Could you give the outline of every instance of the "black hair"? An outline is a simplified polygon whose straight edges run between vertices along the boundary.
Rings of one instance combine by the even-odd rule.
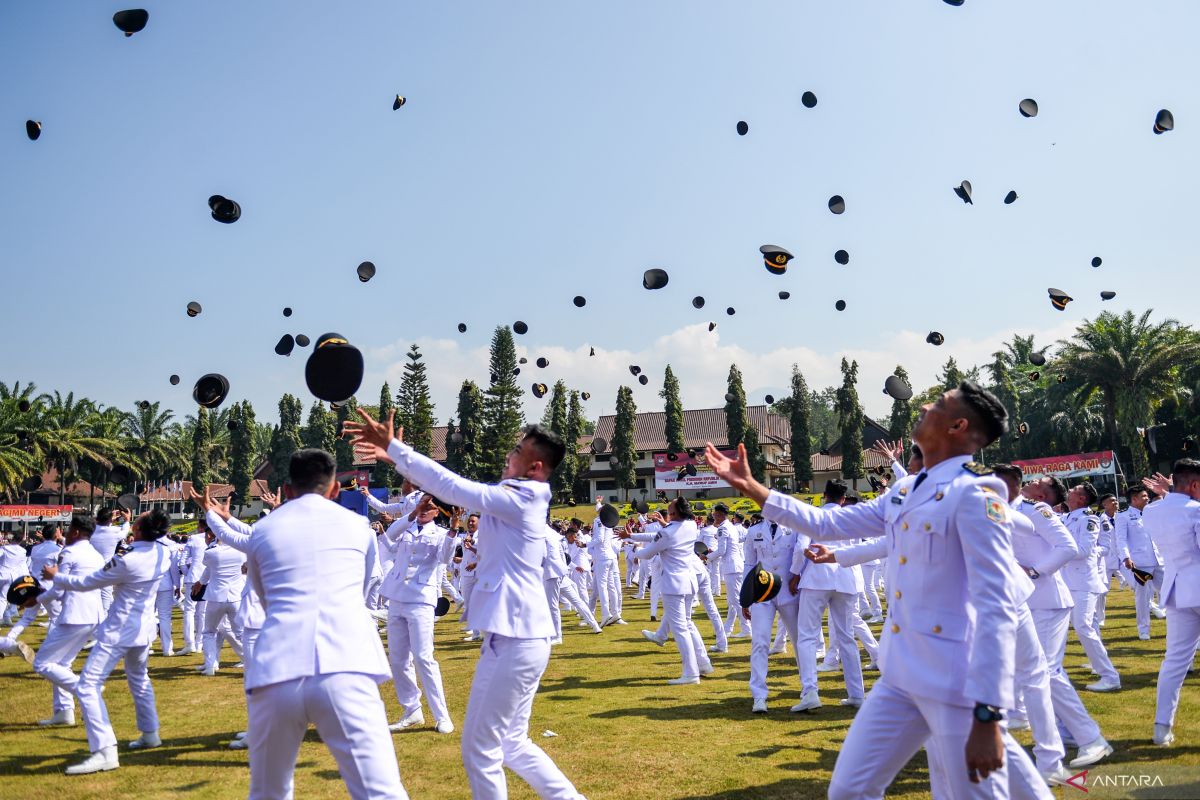
[[[111,507],[104,507],[98,511],[95,518],[97,523],[101,525],[107,525],[111,524],[114,511]]]
[[[336,474],[336,463],[333,457],[323,450],[315,448],[303,448],[292,453],[289,463],[289,483],[296,494],[306,494],[325,490]]]
[[[73,514],[70,524],[70,528],[89,537],[91,536],[95,529],[97,524],[96,520],[91,514]]]
[[[139,534],[143,540],[158,540],[169,533],[170,519],[167,513],[160,508],[154,508],[144,514],[141,522]]]
[[[1023,479],[1024,474],[1020,467],[1009,463],[992,464],[992,471],[1002,479],[1015,479],[1019,487]]]
[[[714,513],[719,513],[723,514],[727,516],[729,511],[728,506],[722,502],[718,502],[712,509]]]
[[[848,495],[845,499],[845,506],[852,506],[858,504],[860,498],[856,495]]]
[[[695,519],[695,515],[688,500],[683,497],[677,497],[672,501],[675,506],[675,514],[682,519],[687,520]]]
[[[1057,506],[1065,502],[1067,494],[1067,488],[1064,482],[1056,476],[1048,476],[1043,480],[1049,488],[1053,496],[1053,501],[1049,505]]]
[[[1087,502],[1089,506],[1095,504],[1097,500],[1098,493],[1094,486],[1089,482],[1086,481],[1079,484],[1077,488],[1082,487],[1087,498]]]
[[[1125,496],[1127,500],[1131,500],[1136,495],[1140,493],[1149,493],[1149,490],[1143,486],[1134,484],[1127,487],[1125,491]]]
[[[834,480],[826,483],[823,495],[831,501],[835,502],[845,499],[847,492],[847,487],[845,483],[839,480]]]
[[[1116,500],[1115,494],[1109,493],[1105,493],[1098,498],[1097,503],[1102,504],[1109,499]]]
[[[1200,460],[1192,458],[1183,458],[1174,462],[1172,470],[1172,477],[1186,477],[1195,480],[1200,478]]]
[[[549,472],[553,472],[563,460],[566,454],[566,445],[561,437],[551,430],[539,424],[533,424],[523,429],[523,439],[531,442]]]
[[[1008,412],[996,396],[972,381],[966,380],[961,382],[958,388],[959,396],[963,403],[972,413],[973,423],[977,423],[986,440],[983,445],[989,445],[1008,431]]]
[[[913,442],[910,449],[911,452],[911,456],[921,460],[923,463],[923,454],[918,444]]]

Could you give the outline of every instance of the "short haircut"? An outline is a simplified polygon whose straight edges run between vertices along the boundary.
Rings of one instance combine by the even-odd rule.
[[[1172,470],[1172,477],[1184,478],[1194,480],[1200,480],[1200,460],[1192,458],[1183,458],[1174,462]]]
[[[919,459],[923,461],[923,454],[918,444],[913,442],[910,449],[912,457]]]
[[[1142,493],[1149,493],[1149,490],[1143,486],[1134,484],[1127,487],[1125,491],[1125,496],[1127,500],[1131,500],[1136,495]]]
[[[825,497],[832,501],[836,502],[841,500],[846,497],[848,489],[845,483],[837,480],[827,482],[823,493]]]
[[[336,463],[333,457],[323,450],[315,448],[306,448],[295,451],[291,456],[289,466],[289,483],[296,494],[305,494],[325,490],[334,478],[336,471]]]
[[[468,515],[467,519],[476,518],[477,520],[480,516],[480,513],[473,512]],[[577,523],[580,521],[573,518],[573,522]]]
[[[997,397],[974,382],[967,380],[961,382],[958,388],[959,397],[972,416],[972,427],[978,426],[986,439],[985,445],[989,445],[1008,431],[1008,412]]]
[[[96,528],[96,520],[91,514],[73,514],[70,524],[70,528],[86,536],[90,537]]]
[[[850,506],[857,505],[860,499],[857,495],[848,495],[845,499],[845,505]]]
[[[167,513],[160,508],[155,508],[143,515],[140,531],[141,538],[145,540],[158,540],[169,533],[170,519]]]
[[[682,519],[687,520],[695,519],[695,515],[688,500],[683,497],[677,497],[672,502],[675,507],[675,514]]]
[[[728,515],[729,508],[722,502],[718,502],[713,508],[714,514],[719,513],[724,515]]]
[[[1115,501],[1116,499],[1115,495],[1111,493],[1105,493],[1098,498],[1097,503],[1102,504],[1111,499]]]
[[[529,441],[549,471],[555,471],[566,455],[566,446],[562,438],[551,430],[539,424],[535,424],[526,427],[523,431],[524,440]]]
[[[1089,482],[1086,481],[1079,484],[1076,488],[1082,488],[1087,498],[1088,505],[1092,505],[1096,503],[1098,497],[1098,493],[1094,486]]]
[[[1067,491],[1066,486],[1062,480],[1054,476],[1047,476],[1044,480],[1045,485],[1047,485],[1052,495],[1052,500],[1051,505],[1056,506],[1065,502]]]
[[[1023,478],[1023,472],[1019,466],[1007,463],[992,465],[993,472],[1002,479],[1008,481],[1015,481],[1019,487]]]
[[[111,507],[104,507],[99,510],[96,515],[96,522],[101,525],[107,525],[111,524],[114,511]]]

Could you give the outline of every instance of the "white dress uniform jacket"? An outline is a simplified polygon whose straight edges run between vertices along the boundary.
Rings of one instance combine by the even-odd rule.
[[[969,708],[978,702],[1005,708],[1012,708],[1017,610],[1007,492],[1003,483],[993,476],[980,476],[965,468],[970,457],[962,456],[946,460],[926,471],[922,484],[913,490],[919,475],[903,478],[890,493],[855,506],[824,511],[773,491],[763,509],[763,516],[812,535],[818,541],[872,538],[884,533],[887,541],[887,584],[891,596],[880,651],[881,681],[914,696]]]
[[[57,624],[72,625],[97,625],[103,620],[105,615],[100,591],[65,591],[56,579],[54,587],[48,591],[56,594],[61,601],[61,608],[57,620]],[[65,575],[76,577],[90,575],[103,567],[105,562],[98,552],[93,548],[88,540],[82,539],[62,549],[57,560],[60,576]]]
[[[1182,493],[1172,492],[1162,499],[1147,506],[1145,512],[1147,527],[1151,530],[1164,562],[1164,578],[1160,594],[1164,606],[1170,608],[1200,608],[1200,501],[1192,500]]]
[[[1048,504],[1017,497],[1011,505],[1015,512],[1021,514],[1032,524],[1028,526],[1014,526],[1012,543],[1017,562],[1023,567],[1035,570],[1040,576],[1033,581],[1034,591],[1028,602],[1030,609],[1060,609],[1073,607],[1074,601],[1061,573],[1062,568],[1079,554],[1073,537]]]
[[[29,564],[30,570],[29,574],[40,578],[42,568],[57,563],[57,559],[62,547],[54,539],[37,543],[29,553]]]
[[[185,554],[183,559],[186,569],[184,576],[184,584],[189,587],[199,581],[204,569],[204,555],[207,548],[204,535],[199,533],[189,536],[185,546]]]
[[[129,523],[119,526],[97,525],[90,538],[90,543],[106,562],[113,558],[119,544],[128,536],[130,528]]]
[[[248,553],[253,528],[235,517],[225,520],[211,511],[205,515],[210,528],[219,541],[243,553]],[[249,580],[245,579],[235,623],[252,630],[261,629],[265,621],[265,614],[260,597]],[[249,636],[243,644],[249,650]]]
[[[392,676],[375,623],[363,602],[375,559],[375,538],[366,518],[313,493],[287,502],[255,525],[248,552],[248,577],[261,598],[267,615],[244,679],[247,690],[310,676],[342,672],[366,674],[380,684]]]
[[[792,571],[798,536],[796,532],[774,522],[764,521],[749,528],[746,542],[744,548],[745,562],[752,565],[759,564],[767,571],[778,575],[787,583],[789,573],[796,574]],[[775,605],[780,605],[797,602],[799,596],[791,593],[785,585],[774,599]],[[803,560],[803,552],[799,551],[800,556]],[[809,563],[810,568],[817,565]]]
[[[112,603],[105,618],[96,629],[94,635],[98,642],[123,647],[140,647],[149,645],[154,640],[157,624],[155,601],[158,587],[164,572],[172,568],[171,551],[161,543],[136,540],[124,554],[115,556],[99,569],[87,574],[58,573],[54,580],[54,586],[69,590],[67,594],[110,586],[114,586]],[[64,601],[64,614],[67,605]]]
[[[24,547],[16,544],[0,545],[0,583],[14,580],[29,573],[29,559]]]
[[[1132,507],[1117,514],[1116,536],[1120,560],[1128,558],[1140,569],[1150,570],[1163,564],[1157,547],[1143,523],[1143,511]]]
[[[647,559],[657,556],[661,565],[661,573],[658,579],[661,583],[661,593],[673,595],[693,595],[699,590],[693,564],[697,527],[693,520],[672,521],[653,534],[653,538],[641,548],[639,558]]]
[[[440,592],[441,566],[447,558],[452,557],[456,540],[448,535],[449,531],[431,521],[423,526],[415,523],[395,536],[390,527],[388,535],[398,544],[395,560],[380,589],[382,595],[394,602],[435,605]]]
[[[551,638],[554,632],[542,580],[542,561],[545,556],[545,522],[549,510],[550,488],[546,482],[510,479],[495,485],[485,485],[464,479],[418,453],[404,443],[393,441],[387,451],[398,472],[445,502],[482,511],[479,522],[477,582],[471,600],[470,623],[473,629],[513,638]]]
[[[827,591],[857,595],[865,589],[860,568],[857,564],[849,566],[838,563],[811,563],[804,557],[804,551],[810,543],[807,537],[801,537],[801,548],[794,548],[792,561],[788,569],[792,574],[801,576],[799,587],[803,589]],[[822,506],[822,510],[830,511],[842,508],[837,503],[828,503]],[[844,545],[831,545],[830,550],[840,550]]]
[[[1079,553],[1063,567],[1064,582],[1071,591],[1099,593],[1104,590],[1104,585],[1096,568],[1095,559],[1101,530],[1099,520],[1085,508],[1080,508],[1068,514],[1064,522],[1073,537]]]
[[[745,571],[745,563],[743,545],[736,526],[728,519],[717,526],[717,550],[716,554],[722,573],[743,575]]]
[[[205,597],[206,601],[225,603],[236,603],[240,601],[246,577],[242,574],[242,566],[246,561],[246,555],[239,550],[222,543],[214,543],[204,554],[204,568],[199,581],[207,586]]]

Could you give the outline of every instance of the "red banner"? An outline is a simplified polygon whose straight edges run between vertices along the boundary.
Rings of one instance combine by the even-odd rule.
[[[1021,467],[1026,481],[1051,476],[1063,479],[1084,477],[1094,475],[1115,475],[1116,468],[1112,450],[1092,453],[1076,454],[1027,460],[1013,461],[1014,465]]]
[[[69,505],[0,505],[0,522],[58,522],[69,521],[72,515],[73,507]]]
[[[663,453],[654,453],[655,477],[655,488],[663,490],[698,490],[729,487],[728,483],[718,478],[707,463],[703,450],[698,450],[694,458],[684,453],[678,453],[673,456]],[[723,454],[736,458],[736,450],[722,450]],[[693,467],[695,474],[690,474],[689,465]]]

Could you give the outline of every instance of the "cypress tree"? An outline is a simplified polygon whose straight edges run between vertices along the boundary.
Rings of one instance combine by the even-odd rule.
[[[950,391],[957,388],[966,377],[959,368],[953,356],[951,356],[943,367],[943,371],[940,377],[945,391]]]
[[[735,447],[744,442],[745,432],[747,426],[746,413],[746,395],[743,387],[742,374],[737,366],[733,363],[728,372],[726,403],[724,407],[726,418],[728,441],[729,447]]]
[[[418,345],[412,344],[406,356],[409,362],[404,365],[404,372],[396,400],[396,425],[403,428],[405,442],[422,454],[432,455],[432,431],[436,424],[433,407],[427,380],[427,371]]]
[[[522,395],[513,372],[517,367],[517,359],[512,331],[506,326],[497,326],[491,344],[490,361],[491,383],[485,394],[482,432],[479,449],[479,467],[482,479],[489,482],[498,480],[503,471],[509,450],[514,446],[524,423],[521,405]]]
[[[571,391],[568,398],[566,423],[564,438],[568,451],[559,468],[562,474],[562,484],[571,499],[587,492],[580,492],[578,487],[579,477],[587,467],[587,456],[581,457],[578,453],[578,442],[583,433],[583,412],[578,391]]]
[[[565,440],[567,429],[567,388],[563,380],[559,380],[553,385],[550,401],[547,406],[545,423],[553,431]],[[559,498],[569,491],[571,487],[570,483],[565,482],[563,463],[552,473],[550,482],[552,498]],[[564,458],[564,463],[568,460]]]
[[[285,393],[278,404],[280,423],[273,431],[270,449],[272,468],[270,483],[273,490],[277,490],[287,481],[291,454],[303,446],[300,434],[300,427],[303,410],[300,399]]]
[[[387,462],[379,461],[373,467],[370,479],[371,485],[377,487],[392,487],[398,485],[399,477],[393,466]],[[386,422],[389,413],[395,408],[389,384],[385,381],[381,389],[378,413],[378,419]]]
[[[789,418],[791,431],[790,450],[797,489],[803,489],[809,487],[813,478],[811,459],[812,452],[809,425],[811,406],[810,393],[805,380],[797,364],[793,364],[791,383],[790,410]]]
[[[336,446],[336,419],[333,414],[326,410],[324,404],[319,401],[315,401],[310,408],[306,423],[300,437],[304,447],[321,449],[328,453],[333,454]]]
[[[357,412],[358,405],[355,398],[351,397],[347,402],[336,410],[335,419],[335,448],[334,453],[336,461],[336,467],[339,472],[349,471],[353,468],[355,461],[355,455],[353,447],[349,439],[343,437],[343,427],[346,421],[351,420],[357,421],[361,419]]]
[[[636,485],[636,473],[637,453],[635,445],[635,431],[636,409],[632,391],[629,387],[623,386],[618,390],[613,438],[610,444],[614,477],[618,486],[625,490],[625,496],[628,500],[628,491]]]
[[[468,380],[463,382],[458,397],[457,413],[459,422],[458,432],[462,439],[459,449],[460,467],[456,471],[463,476],[473,480],[480,478],[480,459],[479,452],[484,404],[483,394],[474,382]]]
[[[209,462],[211,433],[207,409],[202,406],[198,409],[192,442],[191,479],[194,490],[201,493],[211,480]]]
[[[238,504],[238,508],[250,502],[250,491],[254,467],[254,440],[256,425],[255,415],[250,401],[243,401],[233,407],[233,419],[238,425],[231,433],[230,481],[241,500]]]
[[[667,441],[667,449],[669,453],[679,453],[685,451],[684,434],[684,421],[679,382],[670,365],[666,365],[663,387],[659,394],[664,399],[665,423],[665,434]]]
[[[837,391],[837,408],[842,447],[842,477],[853,480],[863,478],[865,474],[862,454],[864,417],[857,393],[856,386],[858,366],[856,361],[849,363],[843,358],[841,364],[843,384]]]
[[[893,399],[889,424],[889,437],[894,441],[899,442],[908,438],[911,431],[912,417],[911,400],[905,400]],[[905,369],[898,364],[893,373],[907,384],[909,381],[909,377]]]

